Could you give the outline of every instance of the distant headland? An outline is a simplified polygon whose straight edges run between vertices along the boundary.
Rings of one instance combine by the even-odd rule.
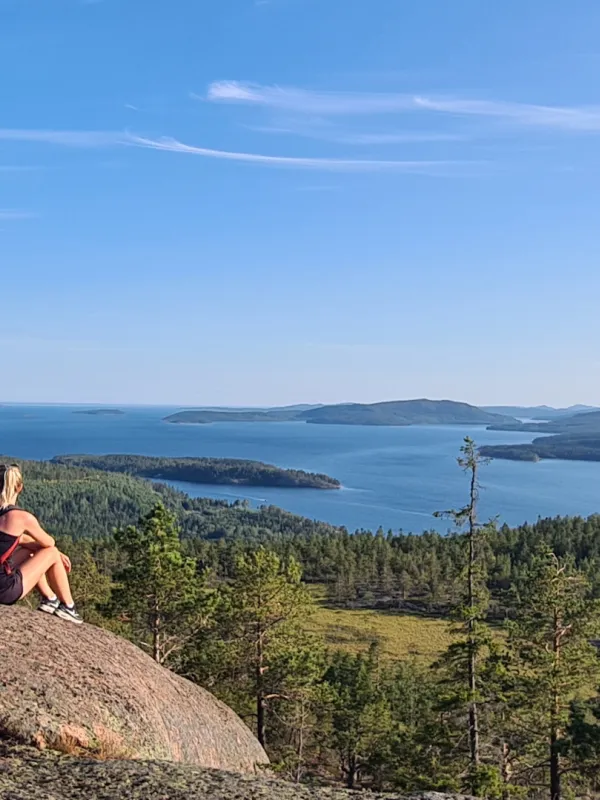
[[[341,482],[327,475],[281,468],[260,462],[247,460],[212,458],[168,458],[133,455],[66,455],[53,458],[52,463],[69,466],[128,474],[137,477],[160,481],[177,481],[200,484],[253,486],[262,487],[307,488],[329,490],[341,488]]]
[[[559,417],[545,423],[532,422],[503,424],[490,426],[489,430],[522,432],[555,435],[543,435],[527,444],[508,444],[482,447],[480,453],[486,457],[524,461],[538,461],[544,459],[579,460],[586,461],[600,461],[600,410],[590,412],[578,413]]]
[[[201,424],[253,422],[302,422],[311,424],[385,426],[475,424],[488,425],[519,424],[516,418],[506,415],[492,413],[466,403],[445,400],[439,401],[424,399],[383,402],[372,404],[350,404],[328,405],[305,408],[292,407],[272,409],[239,411],[231,410],[196,409],[180,411],[165,418],[166,422],[176,424]]]

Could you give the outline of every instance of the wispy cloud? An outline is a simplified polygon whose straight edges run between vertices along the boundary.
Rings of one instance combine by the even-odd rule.
[[[399,93],[366,93],[313,91],[292,87],[264,86],[236,81],[219,81],[211,84],[208,89],[206,99],[211,102],[235,103],[246,104],[283,111],[325,116],[344,115],[365,115],[426,112],[459,116],[475,116],[483,118],[492,118],[517,125],[569,131],[594,132],[600,131],[600,106],[553,106],[501,101],[471,99],[447,96],[428,96]]]
[[[30,212],[20,210],[6,209],[0,209],[0,220],[21,220],[30,219],[36,216]]]
[[[492,117],[527,126],[534,126],[576,131],[600,131],[600,106],[587,106],[571,107],[551,106],[495,101],[472,100],[456,98],[431,98],[416,96],[414,102],[416,107],[425,110],[457,115],[469,115],[483,117]]]
[[[422,131],[388,132],[349,132],[318,124],[311,125],[303,122],[299,123],[294,122],[289,124],[279,125],[266,125],[262,126],[252,125],[246,126],[247,129],[270,134],[284,134],[341,144],[358,145],[387,145],[417,143],[427,143],[457,141],[463,141],[469,137],[460,135]]]
[[[127,133],[100,131],[71,131],[49,130],[13,129],[0,129],[0,140],[20,142],[34,142],[86,148],[95,147],[104,147],[112,145],[126,143],[128,137]]]
[[[409,110],[414,107],[414,99],[408,95],[379,93],[359,93],[319,92],[290,87],[266,86],[236,81],[217,81],[209,86],[206,99],[212,102],[244,103],[303,113],[332,115],[337,114],[365,114],[388,113]]]
[[[0,129],[0,140],[42,143],[81,148],[93,148],[126,146],[195,155],[207,158],[249,163],[257,165],[337,172],[390,172],[435,175],[455,175],[476,170],[482,166],[481,162],[442,160],[378,160],[283,156],[231,151],[188,145],[172,137],[150,138],[126,132],[78,131],[64,131]]]
[[[130,142],[136,146],[164,151],[195,155],[210,158],[272,166],[314,170],[346,172],[400,172],[417,174],[440,175],[463,168],[470,168],[477,166],[475,162],[461,161],[419,161],[340,159],[295,157],[276,156],[218,150],[188,145],[171,138],[149,139],[132,135]]]

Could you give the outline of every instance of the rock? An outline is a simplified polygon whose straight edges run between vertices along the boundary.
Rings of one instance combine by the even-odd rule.
[[[41,749],[49,748],[67,753],[96,756],[102,758],[157,759],[238,772],[253,772],[257,767],[268,763],[267,756],[250,731],[232,711],[206,691],[160,666],[133,644],[97,627],[86,625],[77,626],[45,614],[16,607],[0,607],[0,736]]]
[[[123,761],[100,762],[45,753],[33,753],[24,748],[9,749],[0,745],[0,797],[10,800],[117,800],[124,798],[131,800],[354,800],[404,800],[396,793],[379,794],[351,792],[335,787],[306,787],[262,777],[243,775],[159,762]],[[468,800],[457,795],[451,796],[435,793],[422,793],[410,796],[410,800]]]

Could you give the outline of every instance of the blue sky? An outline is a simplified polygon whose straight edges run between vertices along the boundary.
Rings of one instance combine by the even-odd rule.
[[[595,0],[505,0],[497,3],[463,0],[0,0],[0,264],[5,375],[0,400],[21,401],[244,405],[295,402],[372,401],[420,396],[445,397],[479,403],[600,403],[600,219],[600,4]]]

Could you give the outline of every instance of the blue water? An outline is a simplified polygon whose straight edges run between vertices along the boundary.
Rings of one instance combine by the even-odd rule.
[[[223,487],[177,484],[191,495],[229,499],[246,498],[253,504],[273,504],[308,517],[346,526],[352,530],[359,528],[414,531],[435,528],[446,531],[449,523],[434,519],[431,513],[464,504],[468,485],[455,460],[463,437],[470,434],[479,444],[531,442],[531,434],[489,432],[479,426],[423,426],[403,428],[306,425],[302,423],[239,423],[195,426],[163,423],[161,419],[174,408],[125,408],[124,416],[90,416],[74,414],[75,406],[0,406],[0,452],[17,458],[44,459],[63,453],[125,453],[167,456],[203,456],[248,458],[272,463],[278,466],[324,472],[339,479],[345,487],[340,491]],[[496,516],[512,525],[558,514],[589,514],[600,511],[600,463],[550,461],[538,463],[494,461],[482,472],[481,513],[485,516]]]

